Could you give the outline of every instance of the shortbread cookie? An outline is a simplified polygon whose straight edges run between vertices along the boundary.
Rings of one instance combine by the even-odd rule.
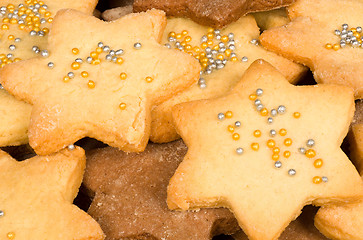
[[[87,155],[87,165],[84,182],[85,187],[88,188],[94,198],[88,212],[92,216],[98,221],[105,232],[107,239],[132,239],[197,240],[210,239],[215,235],[223,233],[230,234],[239,230],[238,223],[228,209],[203,209],[197,212],[188,212],[172,211],[167,208],[166,201],[167,187],[169,180],[186,153],[187,149],[183,142],[179,141],[161,145],[155,144],[149,144],[143,153],[125,153],[117,149],[108,147],[94,151]]]
[[[113,21],[118,19],[124,16],[133,12],[133,8],[132,5],[128,5],[128,6],[113,8],[114,9],[109,9],[103,12],[102,14],[102,18],[107,21]]]
[[[84,151],[78,147],[76,148],[63,150],[59,153],[47,156],[38,156],[19,162],[9,156],[6,152],[0,151],[0,222],[0,238],[12,240],[41,239],[64,240],[83,240],[87,239],[98,240],[104,239],[103,233],[99,225],[87,214],[74,205],[72,205],[72,201],[76,196],[81,183],[86,162]]]
[[[309,67],[313,71],[315,80],[319,83],[333,83],[348,86],[354,89],[355,94],[355,98],[363,98],[363,68],[359,67],[363,64],[363,49],[361,44],[363,21],[363,17],[359,13],[363,11],[363,1],[359,0],[300,0],[288,8],[288,15],[293,21],[286,26],[266,31],[261,35],[260,39],[263,46],[286,57]]]
[[[91,15],[95,8],[98,0],[52,0],[39,2],[35,0],[0,0],[0,19],[2,23],[0,30],[1,41],[0,50],[0,68],[9,63],[16,62],[20,60],[27,59],[40,55],[42,51],[47,49],[47,40],[53,19],[57,11],[64,8],[72,8],[83,12],[87,14]]]
[[[220,28],[225,26],[245,15],[250,12],[265,11],[289,5],[295,1],[293,0],[242,0],[238,1],[232,0],[135,0],[133,6],[135,12],[143,11],[154,8],[164,10],[168,16],[183,17],[191,18],[194,21],[203,25]]]
[[[29,143],[39,155],[44,155],[57,151],[74,142],[86,136],[92,137],[111,145],[127,151],[142,151],[147,143],[150,130],[150,108],[189,86],[196,81],[199,75],[200,65],[194,58],[177,50],[171,50],[159,44],[166,22],[164,12],[157,10],[151,10],[146,13],[132,14],[113,22],[108,23],[74,10],[60,10],[55,17],[52,30],[49,37],[49,56],[40,57],[8,65],[1,69],[0,73],[2,85],[10,92],[19,98],[33,104],[29,133]]]
[[[199,25],[188,19],[179,18],[169,19],[162,41],[172,48],[178,47],[198,58],[203,68],[203,72],[198,83],[193,85],[188,89],[184,91],[153,109],[152,114],[151,136],[150,139],[154,142],[168,142],[179,138],[172,123],[171,108],[176,104],[189,101],[212,98],[221,96],[232,89],[241,78],[244,72],[254,60],[262,58],[274,65],[290,82],[295,82],[306,72],[306,68],[266,50],[258,45],[259,30],[253,17],[251,15],[241,18],[236,22],[229,25],[223,30],[215,30]],[[179,46],[177,42],[185,42],[189,43],[185,47]],[[206,43],[200,42],[206,40]]]
[[[363,100],[357,100],[356,102],[356,106],[355,115],[351,126],[351,130],[349,136],[348,134],[348,138],[350,146],[350,155],[351,159],[356,167],[360,173],[363,173]]]
[[[286,8],[282,8],[278,9],[268,11],[258,12],[257,12],[253,14],[256,20],[258,26],[260,27],[261,31],[262,31],[273,28],[282,26],[290,22],[289,17],[288,19]]]
[[[173,116],[177,130],[188,147],[188,152],[169,183],[167,203],[170,209],[193,209],[201,207],[229,207],[235,215],[241,227],[251,240],[264,239],[277,239],[286,226],[300,214],[301,209],[307,204],[324,205],[330,202],[356,200],[363,195],[363,184],[358,173],[340,147],[354,113],[353,91],[349,88],[330,84],[310,86],[292,86],[274,67],[262,60],[256,60],[243,75],[240,83],[227,96],[211,100],[203,100],[180,104],[174,107]]]
[[[289,225],[280,236],[278,239],[281,240],[329,240],[323,235],[315,228],[313,219],[316,213],[316,207],[308,206],[303,209],[302,213],[296,220],[292,221]],[[248,237],[241,231],[233,235],[234,240],[248,240]]]
[[[0,146],[12,146],[24,144],[28,143],[28,136],[27,136],[31,110],[31,105],[24,102],[18,100],[8,93],[3,89],[0,89],[0,110],[1,114],[0,133]]]

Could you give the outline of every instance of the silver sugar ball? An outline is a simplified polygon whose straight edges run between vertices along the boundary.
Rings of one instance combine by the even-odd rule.
[[[98,47],[102,48],[104,46],[103,42],[99,42],[98,45]]]
[[[49,56],[49,52],[46,50],[42,50],[41,52],[41,56],[44,57],[48,57]]]
[[[244,151],[243,148],[239,147],[236,149],[236,153],[239,155],[243,154]]]
[[[241,126],[241,122],[240,121],[236,121],[235,124],[236,127],[240,127]]]
[[[68,72],[67,76],[70,78],[74,78],[75,74],[72,72]]]
[[[276,134],[276,130],[272,130],[274,129],[270,130],[270,136],[272,137],[276,136],[277,132]]]
[[[281,114],[285,113],[286,109],[286,107],[282,105],[280,105],[277,110],[279,114]]]
[[[134,44],[134,48],[138,50],[141,49],[142,45],[141,43],[137,42]]]
[[[261,96],[263,94],[263,90],[260,88],[259,87],[256,91],[256,95],[259,96]]]
[[[72,144],[70,145],[68,145],[68,149],[70,150],[74,150],[75,148],[76,147]]]
[[[248,61],[248,57],[244,56],[245,57],[242,57],[241,61],[243,62],[247,62]]]
[[[14,51],[16,48],[16,46],[14,45],[9,45],[9,49],[12,51]]]
[[[274,164],[275,167],[277,168],[281,168],[282,164],[280,161],[276,161]]]
[[[54,68],[54,63],[52,62],[48,62],[47,66],[50,68]]]
[[[82,58],[77,58],[76,57],[75,62],[82,63],[83,63],[83,62]]]
[[[307,146],[309,147],[313,147],[315,143],[316,142],[312,139],[308,139],[306,143]]]
[[[219,113],[217,117],[218,117],[219,120],[223,120],[225,117],[224,113]]]
[[[276,116],[277,114],[277,110],[275,109],[271,109],[270,113],[272,117],[273,116]]]
[[[272,117],[268,117],[267,122],[269,123],[267,124],[272,124],[273,122],[273,118]]]
[[[325,176],[323,176],[322,179],[323,182],[328,182],[328,178]]]
[[[305,154],[306,150],[305,148],[301,147],[299,149],[298,147],[298,151],[302,154]]]
[[[292,169],[290,169],[289,168],[288,173],[290,176],[294,176],[296,174],[296,170]]]

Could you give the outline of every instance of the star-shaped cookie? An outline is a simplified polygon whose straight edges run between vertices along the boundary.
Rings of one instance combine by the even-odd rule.
[[[174,107],[173,116],[177,130],[188,147],[187,154],[171,179],[168,188],[168,197],[167,202],[170,209],[192,209],[202,207],[229,207],[235,215],[241,227],[251,240],[264,239],[277,239],[286,226],[299,215],[303,206],[309,204],[322,205],[335,200],[355,200],[363,195],[363,184],[355,168],[340,148],[342,141],[348,130],[354,111],[353,92],[349,88],[335,85],[293,86],[273,67],[263,60],[256,60],[245,73],[240,82],[228,96],[210,100],[203,100],[180,104]]]
[[[28,143],[28,135],[27,137],[29,123],[30,119],[31,109],[31,105],[16,99],[6,91],[4,89],[0,89],[0,111],[1,115],[0,134],[0,146],[12,146],[24,144]]]
[[[47,156],[38,156],[19,162],[12,158],[6,153],[1,150],[0,155],[0,239],[41,239],[64,240],[82,240],[89,239],[100,240],[105,238],[99,225],[87,214],[71,203],[77,194],[82,178],[86,162],[84,151],[77,147],[71,150],[67,149],[55,154]]]
[[[166,201],[166,191],[168,182],[187,150],[183,142],[179,140],[168,144],[149,144],[143,153],[126,153],[110,147],[97,150],[87,155],[87,163],[84,184],[94,198],[88,212],[92,216],[98,221],[105,232],[107,239],[132,239],[197,240],[210,239],[215,235],[224,233],[229,234],[236,232],[239,228],[237,222],[228,209],[203,209],[197,212],[188,212],[172,211],[167,208]]]
[[[251,12],[264,11],[286,6],[294,2],[294,0],[242,0],[238,1],[232,0],[157,0],[135,0],[133,6],[135,12],[143,11],[154,8],[164,10],[169,16],[182,17],[187,17],[198,23],[203,25],[221,28],[238,19],[242,16]]]
[[[187,87],[197,80],[201,66],[193,57],[176,50],[171,50],[159,44],[166,22],[164,12],[157,10],[151,10],[145,13],[132,14],[113,22],[108,23],[74,10],[59,10],[54,20],[52,30],[49,37],[49,56],[36,58],[8,65],[1,69],[0,74],[2,84],[9,92],[33,105],[29,130],[29,143],[37,153],[43,155],[57,151],[85,136],[89,136],[126,151],[142,151],[145,147],[148,140],[150,128],[150,108]]]
[[[42,50],[46,50],[48,35],[51,28],[52,22],[55,15],[60,9],[69,8],[75,9],[85,13],[91,15],[97,4],[97,0],[53,0],[49,1],[25,0],[0,0],[0,19],[2,22],[0,29],[1,42],[0,47],[0,68],[7,64],[21,60],[28,59],[40,55]]]
[[[266,31],[261,35],[260,40],[264,47],[290,59],[303,64],[309,67],[313,71],[315,80],[319,83],[333,83],[348,86],[354,89],[356,99],[363,98],[363,81],[361,76],[363,75],[362,61],[363,57],[362,38],[363,17],[359,13],[363,11],[363,2],[359,0],[300,0],[288,8],[288,15],[292,22],[286,26]]]
[[[173,48],[178,47],[178,42],[182,43],[187,41],[187,45],[182,49],[197,58],[198,58],[204,70],[198,82],[186,90],[159,105],[152,110],[152,117],[151,134],[150,139],[154,142],[168,142],[180,138],[176,132],[172,122],[171,110],[174,105],[184,102],[195,100],[214,98],[221,96],[231,90],[240,79],[245,71],[254,60],[262,58],[269,62],[274,66],[291,82],[297,82],[302,75],[306,72],[306,68],[274,53],[267,51],[258,45],[259,29],[253,16],[248,15],[229,25],[223,30],[213,29],[200,25],[188,19],[182,18],[169,18],[162,42]],[[205,60],[210,61],[205,66]],[[189,33],[183,35],[186,31]]]

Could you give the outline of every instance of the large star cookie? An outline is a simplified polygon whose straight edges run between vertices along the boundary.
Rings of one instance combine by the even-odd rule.
[[[323,234],[333,239],[338,239],[361,240],[363,239],[363,197],[362,200],[358,203],[336,206],[335,205],[323,208],[319,210],[315,218],[315,224]],[[363,101],[356,101],[356,108],[354,120],[351,127],[351,131],[349,135],[350,153],[351,158],[361,175],[363,175],[363,105]]]
[[[144,152],[127,154],[114,148],[104,148],[93,152],[87,155],[87,166],[85,175],[84,184],[94,198],[88,212],[98,221],[109,239],[144,239],[197,240],[210,239],[215,235],[223,233],[228,234],[236,232],[239,228],[237,222],[228,209],[203,209],[197,212],[188,212],[172,211],[167,208],[166,201],[166,191],[168,182],[187,150],[182,141],[178,141],[161,145],[149,144]]]
[[[59,150],[85,136],[89,136],[126,151],[142,151],[145,147],[148,140],[150,128],[150,108],[192,84],[199,76],[200,66],[197,61],[188,55],[176,50],[172,51],[159,44],[166,21],[164,13],[158,10],[151,10],[146,13],[132,14],[111,23],[104,22],[94,17],[70,9],[59,11],[54,20],[52,30],[49,37],[49,45],[50,57],[40,57],[8,65],[0,70],[1,82],[6,89],[17,97],[34,105],[29,128],[29,143],[39,155],[48,154]]]
[[[42,51],[47,49],[47,44],[48,34],[51,28],[53,19],[57,11],[64,8],[69,8],[76,9],[85,13],[91,15],[98,1],[94,0],[53,0],[49,1],[25,0],[0,0],[0,19],[2,22],[0,29],[1,42],[0,47],[0,68],[9,63],[16,62],[20,60],[27,59],[40,55]]]
[[[0,132],[0,146],[9,146],[25,144],[28,142],[28,136],[27,136],[31,110],[31,106],[24,102],[18,100],[4,90],[0,88],[0,111],[1,115]]]
[[[72,150],[67,149],[55,154],[47,156],[38,156],[19,162],[12,158],[5,152],[0,152],[0,238],[12,240],[31,239],[74,240],[80,240],[89,239],[100,240],[105,238],[99,225],[87,214],[71,203],[77,194],[82,178],[86,162],[84,152],[82,149],[78,147]]]
[[[313,71],[315,80],[319,83],[331,83],[345,85],[353,88],[355,93],[355,98],[363,98],[363,68],[359,67],[363,64],[363,51],[362,38],[363,16],[359,13],[363,11],[363,2],[359,0],[299,0],[295,4],[288,8],[288,15],[292,19],[292,23],[282,27],[266,31],[261,35],[260,40],[263,46],[286,57],[309,67]]]
[[[203,68],[203,72],[198,83],[156,107],[152,110],[151,140],[155,142],[168,142],[179,138],[172,123],[171,109],[175,105],[180,103],[194,100],[207,99],[221,96],[232,89],[241,78],[244,72],[254,60],[262,58],[274,65],[290,82],[295,82],[305,73],[306,69],[302,66],[277,55],[262,48],[256,40],[259,36],[259,30],[253,16],[249,15],[250,16],[242,17],[237,21],[229,25],[223,30],[215,30],[200,25],[190,20],[179,18],[169,19],[162,41],[172,48],[176,47],[198,58],[200,63]]]
[[[264,11],[286,6],[294,2],[294,0],[242,0],[238,1],[232,0],[157,0],[159,1],[151,0],[135,0],[133,7],[136,12],[154,8],[161,9],[165,11],[167,15],[179,17],[188,17],[200,24],[219,28],[223,27],[232,22],[235,21],[244,15],[251,12]]]
[[[303,206],[308,204],[323,205],[334,200],[358,199],[363,194],[363,184],[355,168],[340,148],[342,141],[348,130],[354,111],[353,93],[349,88],[332,85],[302,86],[292,86],[274,67],[262,60],[256,60],[245,73],[241,81],[228,96],[210,100],[203,100],[180,104],[174,108],[173,117],[178,131],[188,147],[187,154],[171,179],[168,189],[168,206],[172,209],[190,209],[202,207],[228,207],[233,211],[241,227],[251,240],[260,239],[277,239],[286,226],[299,215]]]

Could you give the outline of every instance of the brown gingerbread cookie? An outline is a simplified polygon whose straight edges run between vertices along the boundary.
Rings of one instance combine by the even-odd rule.
[[[234,21],[235,21],[245,14],[252,12],[265,11],[278,8],[284,6],[286,6],[294,2],[294,0],[242,0],[238,1],[232,0],[134,0],[134,12],[139,12],[154,8],[164,10],[168,16],[187,17],[202,25],[221,28]]]
[[[166,191],[169,180],[186,153],[187,149],[182,140],[162,145],[154,144],[149,144],[144,152],[127,154],[114,148],[109,147],[91,152],[87,157],[87,163],[84,184],[94,198],[88,213],[99,222],[106,235],[106,239],[136,239],[193,240],[211,239],[215,235],[223,233],[231,234],[239,230],[238,225],[232,213],[225,209],[202,209],[196,212],[188,212],[172,211],[167,208],[166,201]]]

